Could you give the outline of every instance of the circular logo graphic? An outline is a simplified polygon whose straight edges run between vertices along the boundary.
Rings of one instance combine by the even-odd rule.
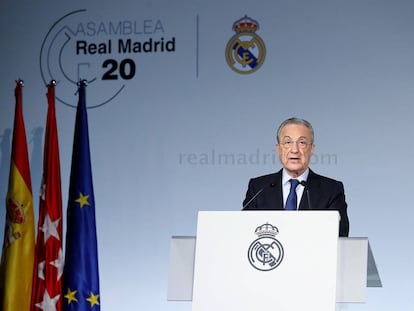
[[[271,237],[262,237],[255,240],[250,246],[248,251],[248,255],[249,261],[253,267],[259,270],[264,271],[269,271],[275,269],[282,261],[284,253],[283,248],[279,241]]]
[[[226,47],[226,60],[230,68],[236,72],[242,74],[249,74],[254,72],[260,68],[265,60],[266,50],[263,40],[255,33],[259,28],[258,22],[246,16],[233,23],[233,29],[236,33],[229,41]]]
[[[74,95],[79,81],[86,81],[91,87],[87,89],[91,99],[87,108],[99,107],[115,99],[135,79],[144,79],[144,73],[137,62],[144,62],[145,58],[168,53],[176,53],[176,41],[175,36],[167,36],[162,20],[153,18],[137,19],[131,19],[113,16],[100,16],[99,13],[89,12],[85,9],[81,9],[69,13],[58,19],[51,27],[45,36],[41,46],[40,57],[40,73],[45,84],[54,79],[59,89],[56,99],[66,105],[76,107]]]
[[[65,96],[61,93],[56,95],[56,99],[67,106],[76,107],[77,100],[73,96],[79,81],[84,79],[90,84],[100,84],[99,93],[94,95],[95,100],[94,104],[88,106],[88,108],[100,107],[113,99],[125,88],[125,81],[105,81],[104,76],[101,72],[105,72],[105,66],[111,69],[111,64],[104,63],[111,52],[111,41],[105,38],[100,38],[98,43],[89,43],[88,35],[90,34],[92,25],[87,23],[85,27],[83,18],[87,18],[86,9],[81,9],[69,13],[58,19],[49,30],[44,39],[41,46],[40,57],[40,69],[42,78],[45,84],[48,84],[51,80],[55,80],[59,86],[61,90],[74,90]]]
[[[276,239],[275,240],[275,235],[278,234],[278,228],[268,223],[266,223],[256,228],[255,233],[260,237],[253,241],[248,250],[248,259],[251,265],[256,269],[262,271],[269,271],[274,269],[279,266],[282,261],[284,256],[284,252],[282,244]]]

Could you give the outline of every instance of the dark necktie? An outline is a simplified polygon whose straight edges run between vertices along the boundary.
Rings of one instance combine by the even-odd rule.
[[[297,200],[296,187],[298,186],[299,182],[297,179],[290,179],[291,186],[290,190],[286,203],[285,209],[288,210],[297,210]]]

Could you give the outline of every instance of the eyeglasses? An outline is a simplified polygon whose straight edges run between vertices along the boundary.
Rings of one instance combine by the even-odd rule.
[[[305,149],[312,144],[307,142],[307,141],[302,140],[296,141],[292,141],[288,140],[280,143],[285,149],[291,149],[294,145],[295,144],[297,145],[299,149]]]

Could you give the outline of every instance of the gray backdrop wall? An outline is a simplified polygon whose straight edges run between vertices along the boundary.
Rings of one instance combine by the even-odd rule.
[[[412,240],[414,234],[412,202],[413,170],[414,32],[414,2],[401,0],[292,1],[188,1],[73,1],[61,3],[47,0],[39,2],[2,0],[0,7],[1,72],[0,89],[0,196],[5,198],[10,158],[10,141],[14,111],[14,79],[24,79],[24,110],[29,146],[35,203],[37,207],[42,163],[43,139],[47,105],[45,84],[53,78],[57,80],[57,116],[61,155],[63,203],[66,207],[76,103],[76,81],[80,78],[88,79],[87,97],[93,173],[97,215],[102,310],[191,310],[191,303],[166,302],[169,243],[171,235],[195,235],[198,210],[240,210],[249,178],[278,170],[280,166],[274,147],[276,128],[281,121],[290,116],[304,117],[314,124],[316,135],[316,150],[311,166],[314,171],[344,181],[351,223],[350,236],[369,236],[384,286],[380,289],[367,289],[367,304],[342,306],[345,310],[407,310],[414,305],[412,284],[414,255]],[[237,74],[226,61],[226,46],[235,34],[231,26],[246,14],[261,25],[256,34],[265,43],[266,57],[259,70]],[[151,51],[144,51],[144,43],[151,40],[161,42]],[[4,207],[0,213],[0,226],[4,226]],[[137,51],[140,41],[143,50]]]

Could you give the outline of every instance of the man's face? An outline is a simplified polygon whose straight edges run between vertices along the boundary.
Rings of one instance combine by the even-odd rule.
[[[281,129],[279,139],[279,144],[276,145],[280,160],[284,168],[290,176],[297,177],[303,173],[308,168],[314,149],[314,145],[312,142],[312,133],[307,127],[301,124],[287,124]]]

